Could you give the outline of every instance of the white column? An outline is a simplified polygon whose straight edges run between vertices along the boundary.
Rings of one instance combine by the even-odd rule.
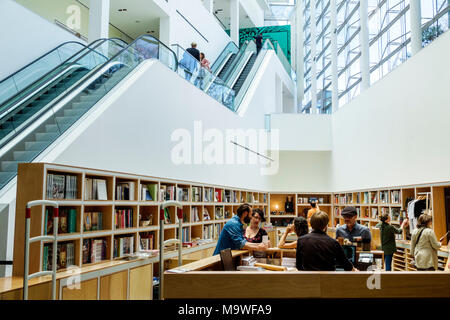
[[[239,9],[240,3],[239,5],[239,0],[230,0],[230,34],[231,40],[235,42],[235,44],[239,46]]]
[[[172,45],[171,44],[170,37],[170,17],[160,17],[159,26],[159,38],[161,41],[162,42],[168,46]]]
[[[420,0],[410,0],[410,13],[411,35],[411,40],[412,56],[419,52],[422,48],[422,41],[421,18],[421,7]]]
[[[316,12],[315,8],[316,4],[316,0],[310,0],[310,11],[311,17],[310,16],[311,29],[311,35],[310,39],[311,43],[311,74],[311,113],[319,113],[317,106],[317,68],[315,59],[316,57]]]
[[[360,0],[360,6],[359,10],[361,30],[360,31],[360,51],[361,49],[360,66],[362,79],[361,84],[361,92],[369,88],[370,84],[370,73],[369,50],[369,40],[368,17],[368,0]]]
[[[203,0],[204,5],[208,11],[212,14],[213,12],[214,5],[213,0]]]
[[[331,27],[331,63],[332,85],[332,110],[333,112],[337,111],[339,107],[338,84],[338,71],[337,38],[337,13],[336,0],[330,0],[330,5]]]
[[[110,0],[90,0],[89,7],[89,18],[88,41],[90,42],[94,41],[100,38],[108,38],[109,32]]]
[[[293,34],[296,38],[297,53],[296,54],[296,64],[297,86],[297,106],[298,111],[302,111],[301,110],[304,94],[304,47],[303,38],[304,34],[303,29],[304,25],[303,16],[302,1],[297,1],[295,14],[296,16],[296,30],[291,30],[291,37]]]

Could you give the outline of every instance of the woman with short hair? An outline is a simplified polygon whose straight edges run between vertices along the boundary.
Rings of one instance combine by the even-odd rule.
[[[411,252],[414,256],[416,267],[418,271],[434,271],[438,269],[438,258],[437,253],[440,247],[441,247],[441,243],[437,241],[436,235],[431,227],[432,225],[432,216],[428,214],[424,213],[419,216],[417,224],[417,229],[415,229],[412,235],[411,240]]]

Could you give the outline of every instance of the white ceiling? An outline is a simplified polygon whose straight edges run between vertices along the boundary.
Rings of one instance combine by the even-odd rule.
[[[135,38],[149,31],[154,31],[151,35],[159,37],[159,18],[165,16],[165,13],[151,0],[110,0],[110,23],[122,31],[130,37]],[[78,0],[88,8],[90,0]],[[117,10],[126,8],[127,11],[120,12]]]

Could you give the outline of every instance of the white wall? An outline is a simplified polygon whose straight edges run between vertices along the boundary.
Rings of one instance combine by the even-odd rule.
[[[256,27],[260,27],[264,26],[264,12],[263,10],[257,1],[253,0],[240,0],[241,7],[243,8],[245,12]]]
[[[280,149],[288,151],[332,151],[332,145],[331,115],[307,114],[287,114],[278,113],[270,115],[271,129],[278,129],[280,133]]]
[[[165,4],[158,4],[162,0],[156,1],[155,2],[163,8],[169,11],[170,15],[170,44],[178,44],[185,48],[189,48],[192,42],[196,42],[199,50],[205,53],[205,55],[212,64],[225,47],[231,40],[214,16],[208,12],[201,1],[197,0],[192,0],[188,1],[184,0],[172,0]],[[193,26],[193,27],[175,11],[178,10]]]
[[[449,124],[450,114],[450,60],[448,59],[450,50],[450,32],[447,32],[417,54],[335,113],[332,119],[333,145],[333,156],[332,167],[334,190],[339,190],[427,183],[450,180],[450,128]]]
[[[0,58],[2,67],[0,69],[0,80],[6,77],[45,53],[66,41],[76,41],[83,42],[82,40],[54,24],[49,23],[48,21],[11,0],[0,0],[0,30],[2,30],[0,38],[1,43]]]

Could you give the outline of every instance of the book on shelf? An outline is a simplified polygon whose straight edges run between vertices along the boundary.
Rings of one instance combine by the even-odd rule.
[[[141,184],[141,200],[144,201],[157,201],[157,184]]]
[[[214,201],[217,202],[223,202],[222,199],[222,189],[215,189],[214,194]]]
[[[224,197],[223,202],[230,203],[232,202],[232,191],[230,190],[225,190],[224,193]]]
[[[127,182],[118,182],[116,186],[116,200],[126,200],[135,201],[134,197],[135,191],[134,193],[135,187],[135,182],[131,181]]]
[[[134,209],[131,208],[127,209],[116,209],[114,217],[115,217],[115,227],[116,229],[125,228],[129,228],[133,227],[133,210]]]
[[[170,209],[166,208],[164,210],[164,223],[167,224],[172,224],[172,219],[171,221],[169,210]]]
[[[134,253],[134,237],[132,236],[122,236],[124,237],[116,238],[114,240],[114,251],[113,249],[114,255],[113,253],[114,258],[119,258],[124,256],[130,254]]]
[[[215,210],[215,219],[219,220],[222,219],[223,219],[223,207],[216,207]]]
[[[62,243],[58,243],[57,248],[57,270],[66,268],[75,264],[75,246],[73,242],[66,242]],[[42,271],[47,271],[52,270],[53,256],[53,244],[45,244],[43,250],[43,262]]]
[[[203,189],[204,193],[204,197],[203,195],[204,202],[213,202],[214,190],[213,188],[206,188],[206,187]]]
[[[177,200],[179,201],[188,202],[189,200],[189,189],[187,188],[177,187]]]
[[[192,191],[192,202],[201,202],[202,200],[202,187],[195,187],[194,185],[191,189]]]
[[[47,184],[46,195],[48,199],[77,199],[77,176],[73,175],[56,174],[48,173],[47,176]]]
[[[400,202],[400,190],[392,190],[391,193],[391,203],[395,204],[399,204]]]
[[[77,212],[75,208],[62,208],[59,213],[58,230],[58,234],[72,233],[76,233],[76,224],[77,226],[76,220]],[[52,209],[47,208],[45,209],[44,228],[44,235],[49,235],[53,234],[53,218]]]
[[[189,229],[188,227],[184,227],[182,230],[182,242],[185,243],[190,242],[190,236]]]
[[[203,208],[203,221],[211,220],[211,218],[207,208]]]
[[[389,192],[387,191],[379,191],[379,197],[380,203],[388,203],[389,201]]]
[[[84,222],[84,231],[94,231],[103,230],[103,213],[101,212],[85,212],[84,217],[85,217]]]
[[[139,241],[140,246],[140,250],[153,250],[154,248],[154,233],[152,232],[148,233],[141,233],[139,239],[140,237],[140,243]]]
[[[85,200],[107,200],[107,189],[106,180],[104,179],[86,178],[85,189]]]
[[[192,207],[191,210],[192,222],[198,222],[200,221],[198,213],[198,207]]]
[[[160,188],[160,195],[161,201],[166,201],[175,200],[175,186],[161,185]]]
[[[225,210],[224,215],[224,219],[228,219],[231,218],[231,212],[229,210]]]
[[[94,263],[106,260],[107,244],[106,240],[102,238],[98,239],[83,239],[82,250],[82,264],[90,263]]]

